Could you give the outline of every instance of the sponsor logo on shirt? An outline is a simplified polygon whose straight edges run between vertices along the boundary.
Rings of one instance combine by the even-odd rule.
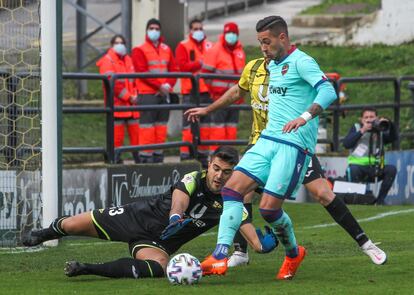
[[[263,91],[264,86],[263,84],[259,86],[258,94],[258,98],[263,102],[267,102],[269,100],[268,95],[268,89],[267,89],[265,97],[263,94],[264,90]]]
[[[278,87],[271,85],[270,84],[269,90],[271,94],[278,94],[282,96],[285,96],[287,92],[287,87]]]
[[[268,109],[268,105],[263,103],[253,102],[251,105],[253,109],[267,111]]]

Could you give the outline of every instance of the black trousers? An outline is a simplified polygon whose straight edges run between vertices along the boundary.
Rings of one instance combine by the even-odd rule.
[[[382,180],[382,182],[379,193],[377,199],[377,204],[384,204],[384,201],[395,179],[397,171],[395,166],[391,165],[385,165],[382,173],[378,177],[379,180]],[[349,177],[352,182],[375,182],[375,167],[371,166],[357,165],[351,164],[348,168]]]

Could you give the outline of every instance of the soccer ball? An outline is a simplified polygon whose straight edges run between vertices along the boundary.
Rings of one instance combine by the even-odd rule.
[[[202,271],[200,262],[197,258],[187,253],[183,253],[175,256],[170,260],[166,268],[168,280],[173,284],[186,285],[190,285],[198,283],[202,276]]]

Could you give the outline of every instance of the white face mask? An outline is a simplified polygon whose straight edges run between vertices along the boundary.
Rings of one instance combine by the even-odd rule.
[[[199,42],[201,42],[205,37],[204,31],[200,30],[196,30],[198,31],[194,31],[192,34],[192,38]]]
[[[116,53],[121,56],[125,56],[127,52],[127,49],[125,45],[123,44],[117,44],[113,45],[113,48]]]
[[[154,42],[154,41],[158,41],[158,40],[160,37],[160,31],[158,30],[148,30],[147,33],[149,39]]]

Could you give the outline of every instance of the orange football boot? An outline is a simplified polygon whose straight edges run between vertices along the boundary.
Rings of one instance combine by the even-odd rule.
[[[276,278],[279,280],[290,280],[294,277],[296,272],[306,255],[306,249],[302,246],[298,246],[298,256],[294,258],[291,258],[286,256],[284,261],[278,273]]]
[[[226,258],[219,260],[210,255],[201,263],[201,267],[203,272],[203,276],[216,275],[225,275],[227,270],[227,264],[228,258]]]

